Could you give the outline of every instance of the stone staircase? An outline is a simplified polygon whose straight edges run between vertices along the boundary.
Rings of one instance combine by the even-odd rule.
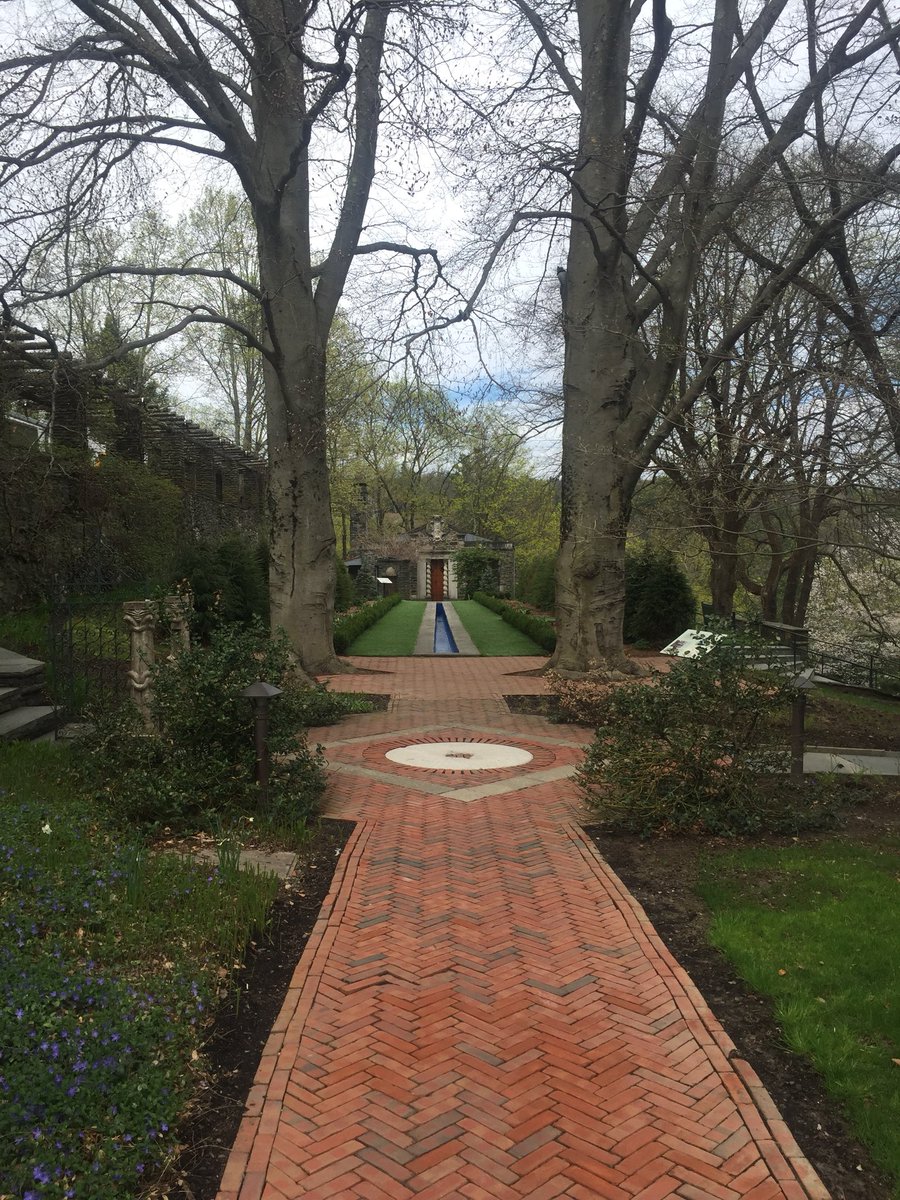
[[[60,720],[55,706],[44,704],[45,663],[0,647],[0,742],[15,740],[32,740],[53,735]]]

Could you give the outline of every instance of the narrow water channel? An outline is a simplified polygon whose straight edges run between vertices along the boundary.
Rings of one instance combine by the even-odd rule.
[[[442,603],[438,601],[436,605],[434,630],[433,653],[438,654],[459,653],[449,622]]]

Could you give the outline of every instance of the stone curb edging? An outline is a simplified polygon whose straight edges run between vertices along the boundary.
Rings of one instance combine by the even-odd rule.
[[[568,825],[567,832],[592,871],[609,890],[614,903],[648,960],[661,963],[660,976],[666,980],[675,1002],[698,1041],[706,1047],[711,1061],[742,1117],[773,1177],[779,1181],[788,1200],[832,1200],[831,1195],[798,1145],[756,1072],[747,1061],[738,1057],[735,1045],[716,1019],[690,977],[668,950],[642,907],[604,860],[587,834],[578,825]]]
[[[359,821],[339,860],[330,888],[304,950],[295,968],[283,1003],[263,1050],[253,1084],[248,1094],[242,1122],[228,1158],[217,1193],[217,1200],[260,1200],[265,1184],[266,1173],[290,1072],[296,1061],[299,1039],[287,1041],[288,1028],[299,1018],[302,1022],[313,1007],[326,961],[337,935],[340,918],[348,905],[361,859],[375,825],[370,821]]]
[[[806,753],[822,753],[841,757],[852,756],[862,756],[876,758],[900,758],[900,750],[889,750],[865,748],[854,748],[808,745],[804,747]]]

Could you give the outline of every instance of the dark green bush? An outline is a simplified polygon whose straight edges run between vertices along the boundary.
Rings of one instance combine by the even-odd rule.
[[[400,602],[401,596],[394,594],[370,603],[334,620],[333,638],[335,650],[338,654],[344,654],[356,638],[379,620],[392,608]]]
[[[365,602],[378,597],[378,583],[373,573],[365,568],[360,568],[356,575],[354,582],[354,589],[355,599],[359,602]]]
[[[496,593],[499,583],[499,562],[496,553],[481,545],[472,545],[464,548],[456,552],[453,559],[456,571],[458,592],[460,599],[470,599],[479,591],[491,594]]]
[[[335,612],[344,612],[352,606],[355,595],[353,581],[343,560],[336,554],[336,565]]]
[[[834,816],[828,789],[814,782],[803,790],[804,801],[787,802],[785,780],[772,778],[773,768],[787,768],[787,749],[773,744],[772,720],[783,712],[795,693],[786,676],[751,669],[760,649],[723,639],[695,660],[678,660],[670,671],[651,680],[613,687],[607,697],[604,719],[579,773],[579,782],[600,823],[610,830],[643,835],[685,833],[724,835],[787,830],[826,822]]]
[[[670,551],[644,549],[637,553],[626,555],[626,589],[624,623],[624,637],[627,642],[640,642],[657,645],[664,645],[693,625],[697,609],[696,600],[686,576]]]
[[[322,757],[309,749],[302,729],[341,702],[321,689],[304,688],[291,681],[292,656],[285,637],[270,638],[259,622],[246,625],[221,625],[211,631],[209,644],[158,663],[153,672],[152,712],[160,731],[158,737],[146,731],[133,705],[100,720],[96,732],[84,743],[87,778],[101,777],[106,795],[133,820],[181,829],[220,820],[224,816],[257,813],[252,703],[240,696],[242,689],[260,678],[285,689],[270,705],[269,746],[272,757],[267,822],[300,822],[314,812],[324,784]]]
[[[518,572],[517,587],[517,596],[525,602],[543,611],[552,612],[555,606],[555,567],[556,557],[552,553],[536,556],[520,565]]]
[[[539,617],[525,609],[477,591],[472,598],[502,617],[502,619],[523,633],[549,653],[555,649],[556,635],[552,623],[545,618]]]
[[[249,622],[254,618],[265,619],[268,611],[267,549],[239,535],[232,535],[219,541],[199,542],[185,548],[176,563],[174,578],[180,584],[189,588],[193,596],[194,615],[192,621],[192,632],[205,641],[217,626],[236,622]]]

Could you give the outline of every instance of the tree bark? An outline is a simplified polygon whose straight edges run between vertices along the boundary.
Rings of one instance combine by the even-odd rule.
[[[729,531],[721,531],[716,535],[706,537],[710,555],[710,579],[711,601],[714,613],[719,616],[730,617],[734,611],[734,598],[738,582],[738,533]]]

